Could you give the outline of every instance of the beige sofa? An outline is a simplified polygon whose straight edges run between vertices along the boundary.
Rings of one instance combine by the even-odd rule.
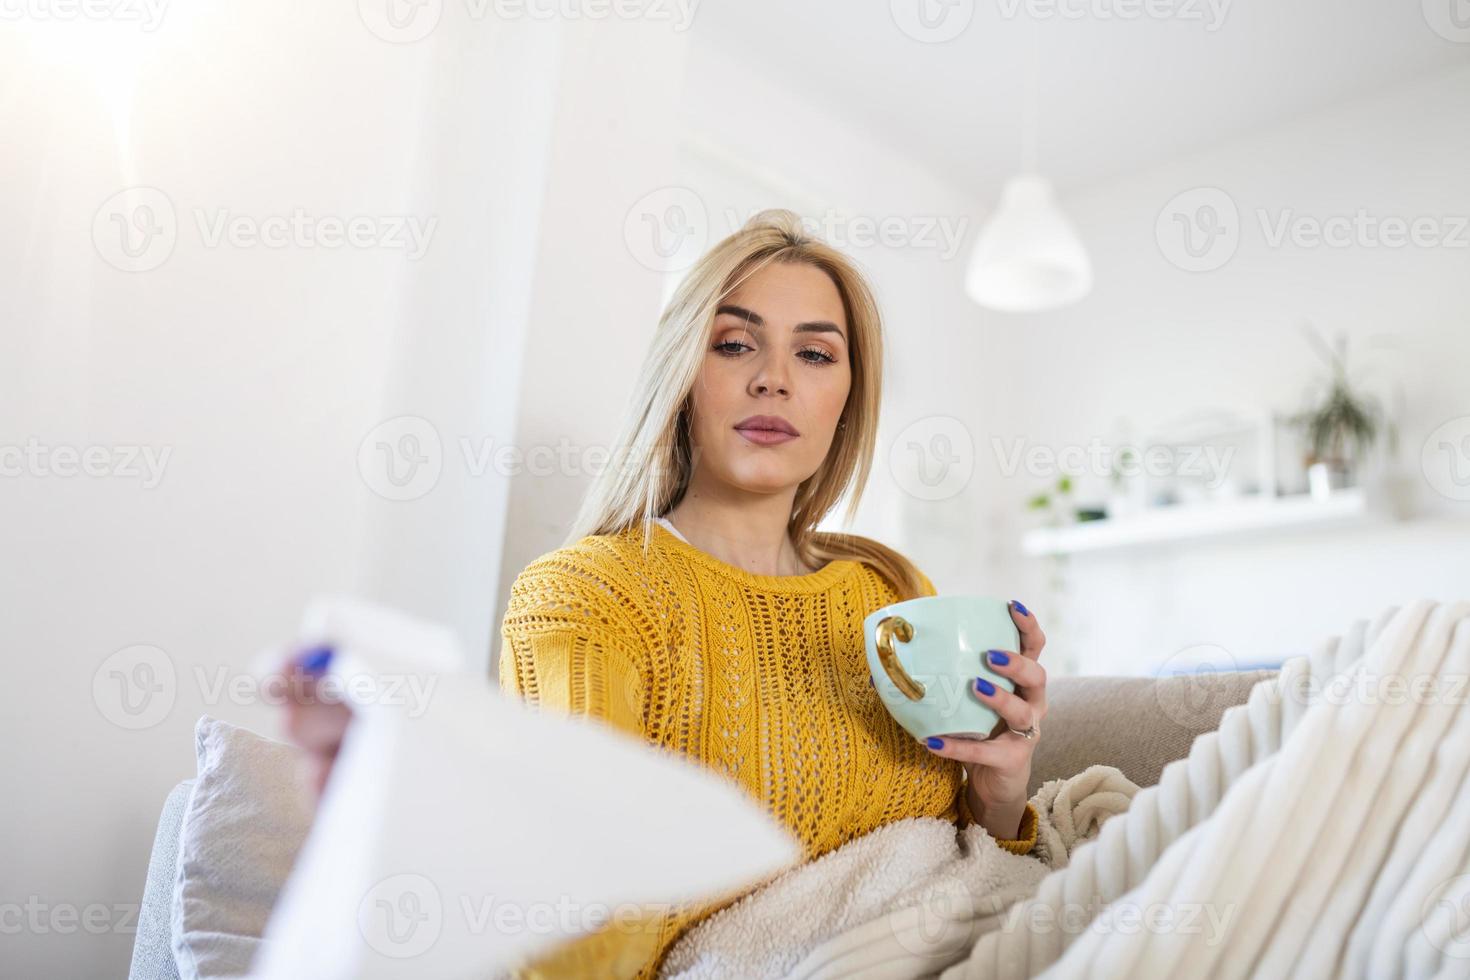
[[[1213,672],[1158,678],[1110,677],[1054,677],[1048,681],[1049,707],[1035,756],[1029,793],[1034,793],[1046,780],[1070,776],[1094,764],[1114,765],[1141,788],[1157,784],[1164,765],[1186,756],[1196,736],[1216,729],[1226,708],[1244,702],[1254,684],[1275,674],[1272,669],[1235,672]]]

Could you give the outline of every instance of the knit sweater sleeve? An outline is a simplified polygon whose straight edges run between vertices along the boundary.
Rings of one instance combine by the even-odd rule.
[[[1038,840],[1038,829],[1039,815],[1033,802],[1028,802],[1022,817],[1016,838],[994,839],[997,846],[1012,853],[1025,855],[1032,852]],[[957,825],[962,828],[977,823],[970,809],[968,801],[968,780],[961,783],[956,806],[958,813]]]
[[[501,689],[545,710],[596,718],[633,736],[648,737],[647,699],[653,687],[650,644],[614,562],[599,555],[585,556],[564,548],[531,562],[515,580],[502,626],[502,647],[497,676]]]

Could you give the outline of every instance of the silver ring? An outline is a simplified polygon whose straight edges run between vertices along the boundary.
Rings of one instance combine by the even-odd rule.
[[[1019,730],[1008,727],[1010,732],[1021,736],[1029,740],[1033,739],[1038,733],[1034,723],[1025,730]]]

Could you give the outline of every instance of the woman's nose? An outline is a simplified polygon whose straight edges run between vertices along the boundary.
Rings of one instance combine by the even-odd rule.
[[[759,370],[755,379],[755,388],[758,394],[765,394],[774,389],[778,394],[785,395],[789,394],[789,379],[779,364],[772,364],[768,362]]]

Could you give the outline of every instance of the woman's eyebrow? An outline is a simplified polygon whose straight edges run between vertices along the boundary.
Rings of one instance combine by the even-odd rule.
[[[739,317],[744,320],[752,327],[761,328],[765,325],[763,318],[754,312],[734,304],[724,304],[717,308],[716,314],[727,314]],[[836,333],[845,340],[845,336],[840,328],[835,324],[829,321],[811,321],[797,324],[794,328],[794,332],[800,333],[813,332],[829,332]]]

